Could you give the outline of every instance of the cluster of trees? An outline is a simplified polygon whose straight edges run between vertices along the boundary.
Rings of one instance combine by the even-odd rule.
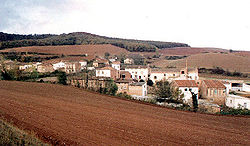
[[[165,56],[165,59],[168,60],[176,60],[186,58],[188,56]]]
[[[248,74],[244,74],[240,72],[237,71],[231,72],[227,70],[225,71],[223,68],[219,67],[215,67],[211,69],[204,68],[200,68],[198,69],[199,73],[206,73],[215,74],[228,76],[241,77],[249,77],[249,76]]]
[[[68,45],[72,45],[93,44],[112,44],[112,45],[120,47],[132,52],[155,52],[157,49],[178,47],[188,47],[189,45],[181,43],[170,42],[150,41],[135,40],[129,39],[123,39],[113,38],[95,35],[88,33],[83,33],[85,32],[79,33],[80,32],[76,33],[73,33],[57,35],[52,35],[48,34],[42,35],[23,35],[9,34],[1,33],[0,36],[0,49],[9,48],[19,47],[32,46],[45,46]]]
[[[49,34],[40,34],[42,35],[37,34],[31,35],[33,34],[25,35],[13,34],[9,34],[1,32],[0,33],[0,41],[11,41],[16,40],[31,39],[42,39],[47,38],[52,36],[56,36],[55,35]]]
[[[178,88],[173,88],[171,87],[169,82],[165,80],[160,80],[162,81],[156,82],[154,89],[154,93],[157,97],[159,101],[164,101],[178,103],[182,103],[183,101],[182,99],[184,96]]]

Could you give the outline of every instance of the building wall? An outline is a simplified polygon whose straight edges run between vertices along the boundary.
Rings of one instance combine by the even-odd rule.
[[[227,95],[226,92],[226,88],[207,88],[207,87],[202,81],[200,88],[200,94],[202,98],[207,99],[211,102],[216,104],[223,105],[225,104],[225,100]]]
[[[117,94],[118,93],[127,93],[128,95],[129,91],[129,83],[116,83],[116,84],[118,88]]]
[[[138,79],[136,80],[144,79],[142,80],[147,81],[149,73],[149,72],[148,68],[125,68],[125,71],[127,71],[131,74],[133,79]]]
[[[109,70],[96,70],[96,77],[111,77],[111,71]]]
[[[146,82],[144,85],[140,86],[131,86],[130,84],[129,89],[129,90],[128,94],[131,95],[142,96],[146,96],[147,94],[147,87]]]
[[[160,73],[156,72],[152,72],[150,75],[150,80],[151,80],[155,83],[164,79],[168,80],[170,78],[175,78],[179,77],[179,73],[177,72],[168,72],[170,73],[164,72],[158,72]]]
[[[237,109],[238,108],[240,107],[245,108],[249,110],[250,110],[250,99],[248,98],[246,98],[234,95],[229,95],[226,99],[226,106]]]
[[[117,70],[120,70],[120,64],[112,64],[112,67]]]
[[[191,92],[194,92],[192,93],[197,94],[197,101],[198,99],[199,88],[197,87],[179,87],[179,89],[184,95],[184,99],[182,99],[186,102],[188,102],[192,101],[192,96]]]
[[[246,92],[250,92],[250,84],[243,83],[243,85],[242,90]]]
[[[53,64],[54,71],[55,70],[56,70],[60,68],[65,68],[65,63],[64,62],[61,62]]]

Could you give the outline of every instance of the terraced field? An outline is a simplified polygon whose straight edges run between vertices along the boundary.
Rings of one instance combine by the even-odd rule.
[[[20,128],[34,131],[41,139],[52,144],[67,145],[159,145],[250,145],[250,117],[241,117],[219,116],[179,111],[159,107],[120,99],[95,93],[72,87],[66,86],[38,83],[0,81],[0,116],[11,121]]]

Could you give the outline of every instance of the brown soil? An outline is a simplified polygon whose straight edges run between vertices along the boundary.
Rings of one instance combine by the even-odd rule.
[[[249,65],[250,63],[250,59],[249,57],[245,57],[233,54],[234,53],[230,54],[212,53],[206,53],[202,54],[198,54],[192,55],[184,59],[174,60],[169,60],[163,59],[163,58],[153,63],[152,65],[155,65],[160,67],[173,66],[177,67],[178,68],[185,67],[186,61],[187,58],[188,62],[188,66],[191,67],[202,67],[209,68],[220,67],[224,69],[224,70],[228,70],[234,72],[235,70],[239,72],[248,73],[250,73],[250,69]]]
[[[179,111],[129,101],[107,96],[85,91],[74,87],[37,83],[20,82],[0,81],[0,115],[12,121],[16,125],[25,129],[35,131],[38,135],[42,139],[53,144],[82,145],[250,145],[250,117],[241,117],[219,116]]]
[[[219,52],[227,53],[229,51],[225,49],[213,48],[202,48],[186,47],[177,47],[175,48],[168,48],[160,50],[159,53],[166,55],[191,55],[203,53]]]
[[[113,55],[119,55],[122,53],[128,53],[128,51],[122,48],[117,47],[109,44],[105,44],[103,45],[73,45],[55,46],[36,46],[26,47],[14,48],[2,50],[0,50],[0,52],[35,52],[40,53],[57,54],[62,55],[60,54],[69,55],[80,55],[87,54],[91,57],[98,55],[103,56],[104,56],[105,52],[108,52]]]

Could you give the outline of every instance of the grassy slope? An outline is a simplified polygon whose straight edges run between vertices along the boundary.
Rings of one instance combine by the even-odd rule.
[[[0,145],[49,145],[44,143],[43,142],[35,137],[34,134],[29,134],[24,131],[23,131],[8,123],[0,119]]]

